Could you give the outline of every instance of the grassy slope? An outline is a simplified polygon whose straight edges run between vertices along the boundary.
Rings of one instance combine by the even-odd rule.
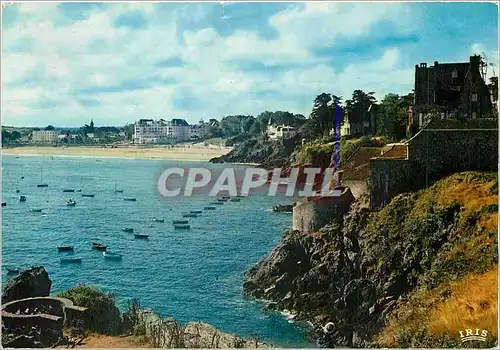
[[[410,294],[406,301],[390,314],[385,327],[379,335],[377,342],[379,346],[390,347],[449,347],[454,346],[461,347],[458,331],[467,328],[487,329],[489,334],[487,343],[474,344],[469,342],[463,346],[492,346],[497,342],[498,313],[497,293],[498,269],[497,261],[498,183],[495,174],[469,172],[454,175],[440,181],[430,188],[419,192],[410,198],[411,204],[405,208],[400,199],[396,199],[377,216],[387,226],[390,219],[408,222],[415,219],[421,221],[428,220],[429,216],[457,205],[460,209],[457,220],[439,250],[429,269],[425,271],[416,291]],[[402,210],[401,215],[394,215],[398,209]],[[403,225],[393,222],[394,226]]]

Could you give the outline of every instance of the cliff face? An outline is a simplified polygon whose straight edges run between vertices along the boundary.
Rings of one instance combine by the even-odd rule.
[[[235,146],[231,152],[218,158],[211,159],[210,162],[215,163],[257,163],[262,164],[262,167],[269,168],[277,166],[280,167],[288,164],[291,155],[299,143],[299,137],[282,141],[272,141],[260,137],[258,138],[253,138]]]
[[[418,305],[425,303],[425,297],[416,297],[425,291],[431,294],[444,289],[453,281],[459,281],[473,274],[480,275],[495,268],[497,261],[496,223],[498,216],[498,185],[494,174],[474,173],[462,173],[453,175],[420,192],[400,195],[381,211],[373,212],[360,202],[354,203],[348,215],[340,222],[330,224],[313,234],[304,234],[297,231],[286,233],[280,245],[247,272],[244,287],[246,293],[256,298],[271,300],[270,308],[289,311],[297,315],[295,319],[311,321],[315,327],[320,345],[327,346],[410,346],[414,347],[459,346],[458,329],[442,327],[426,327],[433,322],[429,313],[420,312],[418,321],[413,318]],[[491,339],[496,340],[496,324],[482,320],[478,313],[472,321],[489,328]],[[494,316],[498,317],[496,302],[492,299],[481,304]],[[444,303],[455,295],[449,289],[439,300]],[[411,310],[407,315],[400,310]],[[396,319],[392,328],[389,321]],[[391,337],[380,337],[389,332]],[[323,330],[328,321],[332,323]]]

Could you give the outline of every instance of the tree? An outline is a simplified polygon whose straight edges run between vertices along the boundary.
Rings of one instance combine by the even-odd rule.
[[[314,136],[324,135],[328,135],[330,131],[335,126],[336,122],[336,106],[339,105],[342,98],[332,94],[322,93],[315,98],[314,103],[313,109],[310,115],[310,119],[311,119],[317,124],[314,128],[310,123],[306,122],[304,125],[307,134],[308,133],[312,132],[317,134]]]
[[[408,121],[408,109],[413,103],[413,94],[411,93],[404,96],[400,96],[396,94],[387,94],[382,100],[377,111],[378,127],[377,133],[398,140],[405,138]]]
[[[54,126],[50,125],[48,125],[48,126],[43,129],[45,130],[55,130]]]

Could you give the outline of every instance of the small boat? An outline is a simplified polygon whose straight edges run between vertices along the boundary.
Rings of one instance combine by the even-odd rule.
[[[26,200],[26,196],[22,195],[19,197],[19,201],[21,202],[25,202]]]
[[[75,201],[71,199],[69,199],[66,203],[67,206],[74,206],[76,205],[76,201]]]
[[[233,202],[240,202],[241,199],[239,198],[231,198],[230,201]]]
[[[216,205],[222,205],[225,203],[223,202],[212,202],[209,204]]]
[[[187,220],[173,220],[172,222],[174,225],[179,224],[187,224],[190,222]]]
[[[134,237],[138,239],[148,239],[149,237],[149,235],[141,234],[134,234]]]
[[[220,199],[224,199],[227,200],[231,198],[230,196],[224,196]]]
[[[31,210],[30,208],[30,212],[42,212],[43,209],[32,208]]]
[[[229,199],[221,198],[216,199],[220,202],[225,202]]]
[[[76,192],[82,192],[82,189],[76,189]]]
[[[120,260],[122,259],[122,255],[120,254],[105,251],[103,252],[103,256],[105,259],[112,260]]]
[[[124,198],[125,201],[136,201],[136,198]]]
[[[181,215],[184,217],[191,217],[195,218],[199,215],[198,214],[190,213],[185,213]]]
[[[191,213],[196,214],[200,214],[203,212],[200,210],[193,210],[191,211],[189,212]]]
[[[117,189],[116,182],[115,183],[114,188],[114,192],[117,193],[123,193],[123,189]]]
[[[61,246],[57,248],[58,250],[58,252],[72,252],[74,251],[74,247],[72,246]]]
[[[4,207],[8,204],[6,202],[2,202],[1,205],[3,207]]]
[[[153,218],[154,223],[155,222],[164,223],[164,219]]]
[[[92,242],[92,249],[100,251],[105,251],[107,250],[107,246],[103,244]]]
[[[248,196],[240,195],[235,196],[238,198],[244,198]]]
[[[82,192],[82,197],[87,197],[91,198],[95,197],[95,194],[83,194]]]
[[[203,208],[205,209],[203,210],[214,210],[217,208],[213,206],[207,206]]]
[[[17,188],[15,192],[18,193],[21,191],[18,189]]]
[[[63,192],[67,193],[71,192],[75,192],[75,189],[63,189]]]
[[[37,187],[48,187],[48,184],[38,184]]]
[[[60,263],[80,263],[82,262],[82,258],[78,257],[61,257],[60,259]]]
[[[123,230],[121,231],[125,232],[130,233],[134,232],[134,229],[132,228],[125,228],[127,227],[121,229]]]
[[[177,229],[190,229],[190,225],[188,224],[180,224],[178,225],[174,225],[174,228]]]

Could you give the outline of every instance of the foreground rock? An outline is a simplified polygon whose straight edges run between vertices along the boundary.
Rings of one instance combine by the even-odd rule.
[[[19,275],[10,280],[5,287],[2,296],[2,303],[5,303],[16,300],[33,297],[44,297],[49,295],[52,282],[49,278],[49,276],[45,268],[40,266],[41,267],[35,267],[28,270],[24,271]]]
[[[257,339],[246,339],[226,333],[224,333],[208,324],[200,322],[190,322],[185,325],[179,323],[173,319],[162,319],[151,311],[137,310],[137,321],[134,332],[139,335],[143,335],[152,346],[159,348],[266,348],[271,346],[261,342]]]

